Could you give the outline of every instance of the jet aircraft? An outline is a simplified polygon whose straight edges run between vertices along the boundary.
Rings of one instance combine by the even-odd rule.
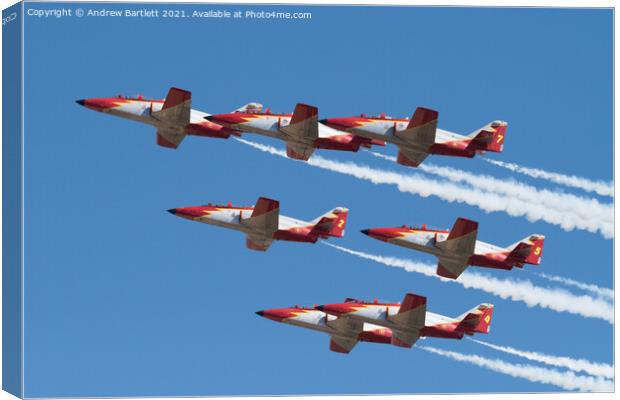
[[[509,270],[515,267],[523,268],[524,264],[540,265],[545,236],[538,234],[531,235],[505,248],[497,246],[477,240],[478,223],[464,218],[458,218],[450,231],[444,230],[429,229],[424,225],[418,228],[408,226],[366,229],[361,232],[375,239],[435,255],[439,261],[437,269],[437,274],[443,277],[454,279],[458,278],[469,265],[491,268]]]
[[[92,110],[152,125],[157,129],[157,144],[163,147],[172,148],[177,148],[186,135],[192,135],[226,139],[233,135],[239,136],[240,132],[229,129],[204,119],[208,114],[191,108],[191,92],[172,87],[164,100],[147,99],[140,96],[133,98],[120,96],[105,98],[90,98],[75,101],[79,104]],[[244,105],[239,111],[246,109]]]
[[[343,237],[349,210],[340,206],[311,221],[307,222],[280,215],[279,201],[260,197],[255,206],[241,207],[234,206],[230,203],[226,205],[208,205],[177,208],[168,210],[171,214],[191,220],[240,231],[246,234],[246,246],[251,250],[266,251],[274,240],[315,243],[319,239],[326,239],[330,237]]]
[[[261,104],[227,114],[217,114],[204,117],[210,121],[236,131],[249,132],[279,139],[286,142],[287,153],[288,157],[299,160],[308,160],[317,148],[356,152],[361,147],[369,148],[373,145],[382,145],[386,143],[381,139],[367,138],[331,128],[318,122],[318,108],[307,104],[297,103],[293,114],[276,114],[267,109],[263,112]]]
[[[369,302],[348,298],[343,303],[322,305],[311,308],[297,306],[286,308],[257,311],[258,315],[275,321],[326,333],[330,335],[330,350],[339,353],[349,353],[358,342],[368,342],[390,344],[400,347],[411,348],[420,337],[430,337],[460,339],[467,335],[489,332],[493,309],[492,304],[481,304],[474,308],[455,318],[448,317],[426,311],[426,297],[408,293],[401,303],[385,303],[377,301]]]
[[[407,166],[416,167],[430,154],[472,158],[477,154],[487,151],[502,152],[507,127],[507,123],[502,121],[494,121],[466,136],[461,135],[437,128],[438,112],[427,108],[418,107],[415,111],[411,119],[398,119],[389,117],[384,114],[377,116],[367,116],[363,114],[357,117],[333,118],[324,119],[320,122],[335,129],[351,133],[372,140],[378,140],[395,144],[398,148],[397,163]]]

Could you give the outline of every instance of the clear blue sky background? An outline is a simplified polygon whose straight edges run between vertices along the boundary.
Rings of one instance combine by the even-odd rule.
[[[448,228],[459,215],[480,221],[479,239],[505,246],[533,232],[547,235],[542,266],[526,268],[612,287],[612,241],[584,231],[565,232],[544,222],[533,223],[501,213],[486,214],[470,206],[414,196],[259,152],[235,141],[188,137],[176,151],[156,147],[153,128],[91,111],[74,104],[75,99],[140,93],[161,99],[172,85],[192,90],[194,108],[213,113],[228,112],[250,101],[259,101],[277,111],[290,111],[298,101],[319,105],[321,117],[383,112],[404,117],[421,105],[440,110],[440,127],[465,134],[497,118],[510,122],[504,153],[493,158],[596,179],[612,180],[612,11],[602,10],[358,7],[251,7],[256,10],[312,11],[312,20],[179,20],[107,18],[41,19],[26,16],[26,173],[25,396],[189,395],[558,391],[556,387],[520,380],[414,349],[362,343],[348,356],[328,352],[328,336],[264,320],[253,313],[257,310],[303,304],[337,302],[349,296],[399,301],[407,291],[427,295],[430,310],[453,317],[483,301],[497,305],[491,334],[481,339],[529,350],[612,363],[613,326],[606,322],[535,308],[343,254],[326,246],[278,242],[266,253],[247,251],[241,234],[175,218],[166,209],[221,200],[250,205],[261,195],[281,200],[281,213],[308,220],[337,205],[351,208],[347,235],[337,244],[374,253],[431,262],[434,258],[372,240],[358,232],[365,227],[426,223]],[[478,159],[429,158],[429,162],[502,177],[514,176]],[[469,342],[432,339],[420,343],[515,362],[524,362]],[[406,172],[406,168],[367,155],[319,151],[322,156]],[[492,276],[526,278],[547,285],[530,272],[484,270]],[[246,10],[247,6],[175,6],[171,8]],[[52,8],[42,3],[28,3],[26,7]],[[550,184],[518,178],[542,188]],[[277,141],[257,140],[283,148]],[[128,8],[120,5],[104,5],[109,9]]]

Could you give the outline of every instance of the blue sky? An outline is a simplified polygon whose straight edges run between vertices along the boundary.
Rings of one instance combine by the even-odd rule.
[[[566,232],[545,222],[533,223],[498,212],[488,214],[468,205],[415,196],[262,153],[235,141],[188,137],[176,151],[156,147],[153,128],[92,112],[73,103],[76,99],[140,93],[161,99],[172,85],[192,90],[194,108],[213,113],[228,112],[248,102],[260,101],[275,111],[290,111],[298,101],[319,105],[321,117],[386,112],[394,116],[409,116],[417,105],[440,110],[440,127],[466,134],[496,118],[510,122],[504,152],[491,158],[595,179],[612,180],[612,11],[600,10],[356,7],[173,6],[178,9],[285,10],[313,12],[312,20],[186,20],[102,18],[64,19],[26,17],[25,254],[25,396],[187,395],[558,391],[556,387],[517,379],[413,349],[363,343],[347,356],[328,352],[328,336],[258,318],[254,311],[293,305],[336,302],[350,296],[399,301],[407,291],[427,296],[430,310],[453,317],[484,301],[496,306],[491,334],[480,339],[522,349],[612,363],[613,326],[605,321],[537,308],[346,255],[326,246],[276,242],[266,254],[246,250],[240,234],[172,217],[165,209],[216,201],[252,204],[260,195],[280,199],[282,214],[309,220],[338,205],[351,209],[346,237],[332,242],[357,250],[434,263],[431,257],[374,241],[358,232],[362,228],[424,223],[448,228],[459,215],[480,221],[479,239],[505,246],[534,232],[547,235],[542,265],[527,268],[612,288],[612,241],[585,231]],[[503,171],[481,160],[430,157],[429,162],[567,191]],[[428,340],[420,344],[514,362],[524,362],[468,341]],[[361,163],[406,173],[410,170],[363,153],[317,152],[324,157]],[[482,270],[492,276],[526,278],[542,286],[550,286],[531,272]],[[281,143],[248,135],[249,139],[281,147]],[[46,4],[30,3],[25,7],[52,8]],[[108,9],[138,8],[107,4]],[[380,150],[393,156],[394,147]]]

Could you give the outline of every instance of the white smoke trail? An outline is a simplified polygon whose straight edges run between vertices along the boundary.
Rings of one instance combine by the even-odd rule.
[[[429,164],[423,164],[418,167],[423,172],[442,177],[456,183],[465,183],[474,187],[490,192],[504,194],[511,198],[518,199],[534,207],[539,206],[544,209],[549,209],[564,213],[570,213],[576,215],[579,219],[586,220],[592,217],[606,226],[606,230],[613,233],[613,204],[602,204],[597,199],[580,197],[572,194],[562,193],[541,189],[513,180],[499,179],[486,175],[476,174],[449,167],[442,167]],[[374,156],[394,161],[396,158],[378,153],[370,152]]]
[[[495,350],[525,358],[529,360],[543,363],[549,365],[566,368],[578,372],[584,372],[594,376],[599,376],[610,379],[614,379],[614,369],[613,365],[602,363],[597,363],[582,359],[576,359],[568,357],[550,355],[536,352],[519,350],[511,347],[497,345],[471,338],[467,338],[472,341],[482,345],[486,346]]]
[[[562,201],[553,208],[548,207],[540,202],[532,203],[516,198],[505,197],[501,195],[447,182],[442,182],[426,178],[418,174],[410,174],[404,175],[389,171],[379,170],[349,162],[341,162],[329,160],[315,155],[307,163],[312,166],[337,172],[351,176],[377,184],[395,185],[400,191],[427,197],[433,195],[449,202],[465,203],[479,208],[486,212],[503,211],[512,216],[524,216],[531,221],[543,220],[549,223],[559,226],[566,231],[570,231],[576,228],[594,232],[601,232],[605,238],[613,238],[613,222],[609,222],[607,215],[601,216],[605,212],[599,212],[592,203],[592,214],[583,216],[578,213],[573,213],[565,211],[565,206]],[[265,152],[286,158],[286,153],[273,147],[241,139],[234,139]]]
[[[419,349],[458,361],[469,363],[517,378],[522,378],[532,382],[550,384],[568,390],[575,390],[593,392],[614,392],[614,382],[601,377],[584,376],[578,375],[570,371],[563,372],[558,370],[539,367],[527,364],[514,364],[503,361],[499,359],[491,359],[471,354],[466,354],[450,351],[443,350],[428,346],[417,346]]]
[[[467,288],[475,288],[500,297],[500,298],[523,302],[529,307],[535,306],[561,312],[565,312],[591,318],[598,318],[613,323],[614,315],[613,305],[602,299],[584,295],[577,295],[560,288],[547,288],[534,285],[530,280],[501,279],[471,271],[467,271],[456,280],[444,278],[436,274],[436,266],[409,260],[375,255],[359,251],[353,250],[326,242],[321,242],[343,252],[380,263],[387,266],[402,268],[409,272],[414,272],[439,279],[445,282],[452,282]]]
[[[535,178],[544,179],[558,184],[581,189],[585,191],[596,193],[600,195],[614,197],[614,191],[613,182],[593,181],[586,178],[570,175],[566,175],[554,172],[550,172],[535,168],[524,167],[514,163],[509,163],[490,159],[482,157],[483,160],[494,165],[502,167],[511,171],[523,174]]]
[[[550,281],[555,282],[561,283],[565,285],[575,287],[583,290],[588,291],[600,297],[610,300],[614,300],[614,291],[611,289],[602,287],[592,284],[585,283],[571,279],[543,273],[534,273],[541,277]]]

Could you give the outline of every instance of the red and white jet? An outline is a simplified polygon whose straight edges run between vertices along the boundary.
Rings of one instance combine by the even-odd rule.
[[[106,98],[92,98],[75,101],[81,105],[93,110],[152,125],[157,128],[157,145],[169,148],[177,148],[186,135],[191,135],[227,139],[231,134],[239,136],[240,132],[229,129],[204,119],[208,114],[191,108],[191,92],[176,88],[171,88],[164,100],[146,99],[140,96],[132,98],[122,96]],[[245,106],[240,109],[245,110]]]
[[[204,117],[208,120],[236,131],[249,132],[276,138],[286,142],[287,154],[290,158],[307,161],[316,149],[326,149],[357,152],[361,146],[369,148],[373,145],[382,145],[386,143],[381,139],[367,138],[331,128],[318,122],[318,109],[314,106],[298,103],[295,108],[293,114],[275,114],[267,110],[263,112],[261,104],[256,104],[255,108],[248,107],[244,110],[237,111],[232,113],[212,115]]]
[[[431,337],[461,339],[465,335],[489,332],[493,309],[492,304],[482,304],[455,318],[452,318],[426,311],[426,298],[410,293],[404,297],[402,303],[381,303],[377,301],[369,302],[347,298],[344,303],[323,305],[310,308],[296,306],[288,308],[272,309],[257,312],[258,315],[275,321],[319,331],[330,335],[330,351],[348,354],[358,342],[368,342],[390,344],[400,347],[411,348],[420,337]]]
[[[454,279],[458,278],[464,271],[468,265],[509,270],[515,267],[523,268],[524,264],[540,265],[545,236],[536,234],[530,236],[505,248],[500,247],[477,240],[478,223],[464,218],[458,218],[451,230],[442,230],[428,229],[424,225],[420,228],[409,227],[405,225],[401,227],[375,228],[363,230],[361,232],[375,239],[435,255],[439,261],[437,269],[437,274],[443,277]]]
[[[496,152],[502,152],[507,127],[507,123],[502,121],[495,121],[465,136],[443,130],[437,128],[438,112],[430,109],[418,107],[411,119],[395,119],[382,114],[376,117],[369,117],[362,114],[358,117],[330,118],[319,121],[333,128],[358,135],[371,140],[379,140],[395,144],[398,148],[397,163],[416,168],[430,154],[472,158],[475,154],[487,151]]]
[[[315,243],[319,238],[326,239],[330,237],[343,237],[348,214],[348,209],[341,207],[336,208],[312,221],[307,222],[280,215],[279,201],[260,197],[255,206],[237,207],[231,204],[225,205],[213,205],[195,206],[171,209],[167,211],[180,217],[195,221],[209,224],[240,231],[246,234],[246,246],[253,250],[266,251],[274,240]]]

